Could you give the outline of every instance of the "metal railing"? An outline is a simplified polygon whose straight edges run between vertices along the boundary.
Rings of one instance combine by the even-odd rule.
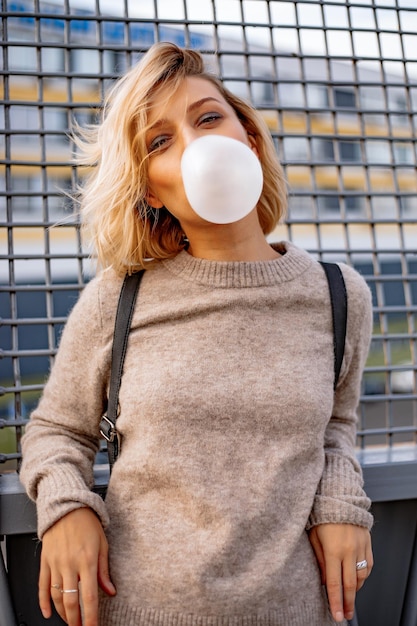
[[[248,98],[263,112],[284,166],[290,189],[290,213],[271,238],[289,238],[322,259],[344,261],[356,267],[365,277],[373,293],[375,314],[374,337],[363,381],[357,448],[374,460],[414,456],[417,437],[417,189],[416,165],[417,85],[417,6],[413,0],[336,1],[260,0],[164,0],[104,2],[99,0],[42,2],[38,0],[1,0],[1,79],[2,101],[0,112],[0,308],[0,459],[3,470],[14,470],[19,457],[19,439],[30,412],[37,401],[53,359],[65,319],[78,294],[93,270],[80,236],[76,212],[65,192],[76,187],[80,175],[71,163],[72,146],[67,134],[74,119],[83,124],[95,119],[107,86],[157,39],[167,39],[200,49],[230,89]]]
[[[76,208],[65,192],[75,190],[83,175],[70,163],[73,147],[67,135],[74,119],[82,124],[96,120],[106,88],[156,40],[169,40],[201,50],[209,63],[231,90],[250,99],[264,115],[283,163],[290,190],[290,204],[287,218],[270,239],[290,239],[319,258],[347,262],[362,272],[372,290],[374,305],[374,336],[364,376],[359,414],[358,455],[363,465],[366,489],[373,502],[375,569],[357,601],[359,625],[415,626],[417,620],[416,585],[417,559],[416,523],[417,413],[417,6],[415,0],[99,0],[0,0],[1,39],[0,44],[0,485],[0,626],[22,623],[39,626],[46,623],[39,612],[36,594],[39,552],[33,549],[37,517],[19,482],[20,438],[30,412],[37,402],[55,354],[69,310],[94,270],[80,235]],[[96,488],[101,492],[106,489],[107,471],[103,465],[95,465]],[[51,623],[58,626],[62,621],[53,616]]]

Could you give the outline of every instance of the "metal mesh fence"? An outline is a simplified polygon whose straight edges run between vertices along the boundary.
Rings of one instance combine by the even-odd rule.
[[[55,0],[1,0],[0,199],[0,349],[0,471],[14,469],[19,455],[19,439],[30,412],[37,401],[54,356],[65,319],[78,294],[93,270],[81,240],[74,206],[64,193],[76,187],[80,174],[71,164],[72,146],[67,134],[74,120],[83,125],[96,119],[103,95],[110,83],[156,40],[167,40],[200,49],[231,90],[250,99],[265,116],[284,166],[291,193],[288,217],[270,239],[290,239],[322,259],[347,262],[357,268],[368,281],[374,296],[375,315],[374,336],[365,374],[359,416],[358,447],[370,453],[383,452],[388,460],[398,453],[415,454],[417,433],[417,180],[416,176],[417,74],[417,6],[414,0],[190,0]]]

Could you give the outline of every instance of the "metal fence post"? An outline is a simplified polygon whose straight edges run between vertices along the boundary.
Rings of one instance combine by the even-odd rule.
[[[17,624],[11,601],[7,576],[3,555],[0,550],[0,626],[17,626]]]
[[[403,609],[400,626],[415,626],[417,623],[417,536],[415,536],[414,545],[412,555],[411,562],[405,595]]]

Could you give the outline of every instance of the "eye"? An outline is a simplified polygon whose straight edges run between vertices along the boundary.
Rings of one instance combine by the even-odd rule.
[[[164,146],[169,140],[170,137],[167,135],[159,135],[154,138],[153,138],[148,147],[148,152],[151,153],[159,150],[164,147]]]
[[[198,123],[203,125],[206,124],[210,124],[216,122],[224,117],[219,113],[217,112],[209,112],[204,114],[199,118]]]

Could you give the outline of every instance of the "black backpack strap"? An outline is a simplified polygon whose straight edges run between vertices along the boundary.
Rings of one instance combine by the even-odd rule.
[[[125,356],[127,348],[128,338],[137,295],[140,283],[144,273],[144,269],[138,272],[130,275],[126,275],[120,292],[115,321],[113,340],[112,353],[111,369],[107,410],[100,423],[100,433],[107,442],[110,471],[118,455],[120,445],[116,427],[116,422],[118,415],[118,399]]]
[[[331,303],[333,324],[334,358],[334,389],[336,388],[340,373],[344,354],[347,320],[347,294],[345,282],[340,268],[337,264],[320,262],[325,272],[328,282]]]

